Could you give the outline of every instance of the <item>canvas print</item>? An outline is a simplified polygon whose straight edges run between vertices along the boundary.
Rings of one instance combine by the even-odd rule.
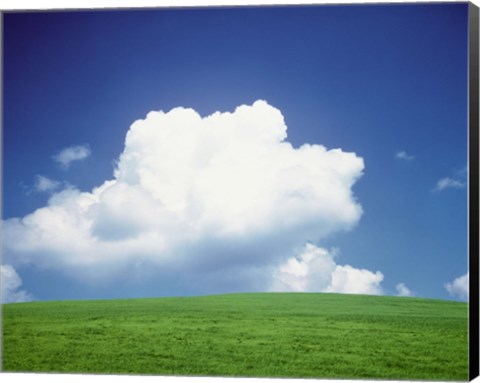
[[[364,379],[467,381],[469,368],[468,157],[469,3],[211,7],[3,12],[3,194],[1,279],[2,295],[2,370],[7,372]]]

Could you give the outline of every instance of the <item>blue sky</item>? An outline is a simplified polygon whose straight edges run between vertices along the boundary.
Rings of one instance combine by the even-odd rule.
[[[8,294],[17,299],[77,299],[196,294],[236,291],[273,290],[359,292],[398,295],[401,282],[412,295],[445,299],[461,299],[467,268],[467,3],[448,4],[370,5],[72,12],[10,13],[4,15],[3,216],[6,232],[2,262],[13,281]],[[122,154],[134,149],[124,143],[131,124],[151,111],[168,111],[176,107],[192,108],[203,118],[217,111],[233,113],[239,105],[251,105],[249,118],[278,123],[274,109],[282,113],[293,153],[306,143],[353,154],[364,161],[362,170],[351,157],[341,157],[352,171],[335,195],[351,190],[354,194],[342,201],[330,200],[315,187],[324,184],[324,172],[313,186],[318,204],[333,202],[350,208],[361,206],[362,214],[343,219],[319,210],[312,218],[298,205],[299,224],[282,227],[271,222],[283,217],[265,207],[262,229],[223,236],[203,226],[183,243],[175,240],[182,226],[165,225],[167,246],[156,251],[161,261],[135,245],[122,256],[108,252],[111,241],[141,234],[150,221],[130,206],[131,225],[117,217],[124,212],[116,211],[106,218],[102,212],[114,202],[107,199],[82,217],[105,246],[59,250],[48,242],[31,242],[32,235],[44,235],[55,215],[31,227],[17,220],[45,207],[50,214],[58,206],[73,215],[65,206],[113,178]],[[178,213],[175,197],[168,203],[169,172],[175,169],[174,137],[170,146],[149,149],[159,151],[159,166],[172,160],[172,168],[160,167],[166,177],[154,178],[155,188],[119,189],[117,197],[131,201],[146,190],[162,206],[179,220],[193,216]],[[235,191],[223,217],[212,214],[217,188],[204,189],[199,203],[207,212],[204,220],[236,230],[250,212],[240,206],[254,206],[243,198],[252,187],[239,182],[237,201]],[[341,285],[341,275],[356,283],[353,291]],[[248,176],[232,178],[231,182],[256,180],[253,169]],[[319,167],[332,156],[316,151]],[[308,163],[302,164],[307,175],[317,172]],[[124,160],[126,178],[134,165]],[[297,182],[297,174],[287,176],[287,185]],[[139,134],[138,141],[147,146],[149,141]],[[70,201],[61,190],[75,194]],[[333,163],[330,170],[335,173],[340,165]],[[240,208],[240,221],[233,219]],[[190,118],[177,113],[180,120]],[[144,120],[145,131],[151,122]]]

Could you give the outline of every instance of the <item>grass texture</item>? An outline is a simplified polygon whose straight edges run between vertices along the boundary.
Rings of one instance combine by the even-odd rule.
[[[253,293],[194,297],[112,300],[36,302],[3,305],[3,371],[12,371],[175,375],[204,376],[354,378],[426,380],[468,380],[468,348],[467,303],[416,298],[310,293]]]

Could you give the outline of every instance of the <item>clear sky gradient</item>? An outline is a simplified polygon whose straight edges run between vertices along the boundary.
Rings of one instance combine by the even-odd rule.
[[[288,140],[296,149],[305,143],[324,145],[327,149],[340,148],[364,159],[363,175],[351,188],[364,213],[351,231],[338,231],[316,243],[320,248],[338,248],[336,263],[383,273],[383,294],[397,295],[396,285],[402,283],[417,296],[456,300],[443,285],[467,273],[467,198],[466,177],[467,157],[467,3],[449,4],[427,4],[220,8],[21,13],[4,14],[3,197],[3,219],[22,217],[46,205],[51,192],[72,185],[86,193],[112,178],[115,162],[124,149],[125,136],[131,124],[153,110],[167,111],[178,106],[193,108],[202,116],[234,110],[238,105],[250,105],[260,98],[282,112],[288,129]],[[173,277],[163,284],[153,277],[145,284],[119,279],[113,283],[89,284],[62,271],[33,261],[14,265],[24,289],[36,299],[72,299],[170,295],[238,291],[247,285],[221,286],[205,290],[185,287]],[[56,160],[62,150],[76,146],[86,148],[88,154],[73,151],[63,154],[67,167]],[[43,193],[39,181],[40,174],[56,184],[43,183]],[[5,249],[3,264],[12,263]]]

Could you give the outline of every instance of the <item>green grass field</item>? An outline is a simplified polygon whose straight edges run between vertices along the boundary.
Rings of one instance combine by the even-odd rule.
[[[3,305],[3,371],[156,374],[160,375],[357,378],[404,379],[415,380],[468,380],[467,303],[427,299],[335,294],[271,293],[257,293],[177,298],[81,301],[35,302]]]

